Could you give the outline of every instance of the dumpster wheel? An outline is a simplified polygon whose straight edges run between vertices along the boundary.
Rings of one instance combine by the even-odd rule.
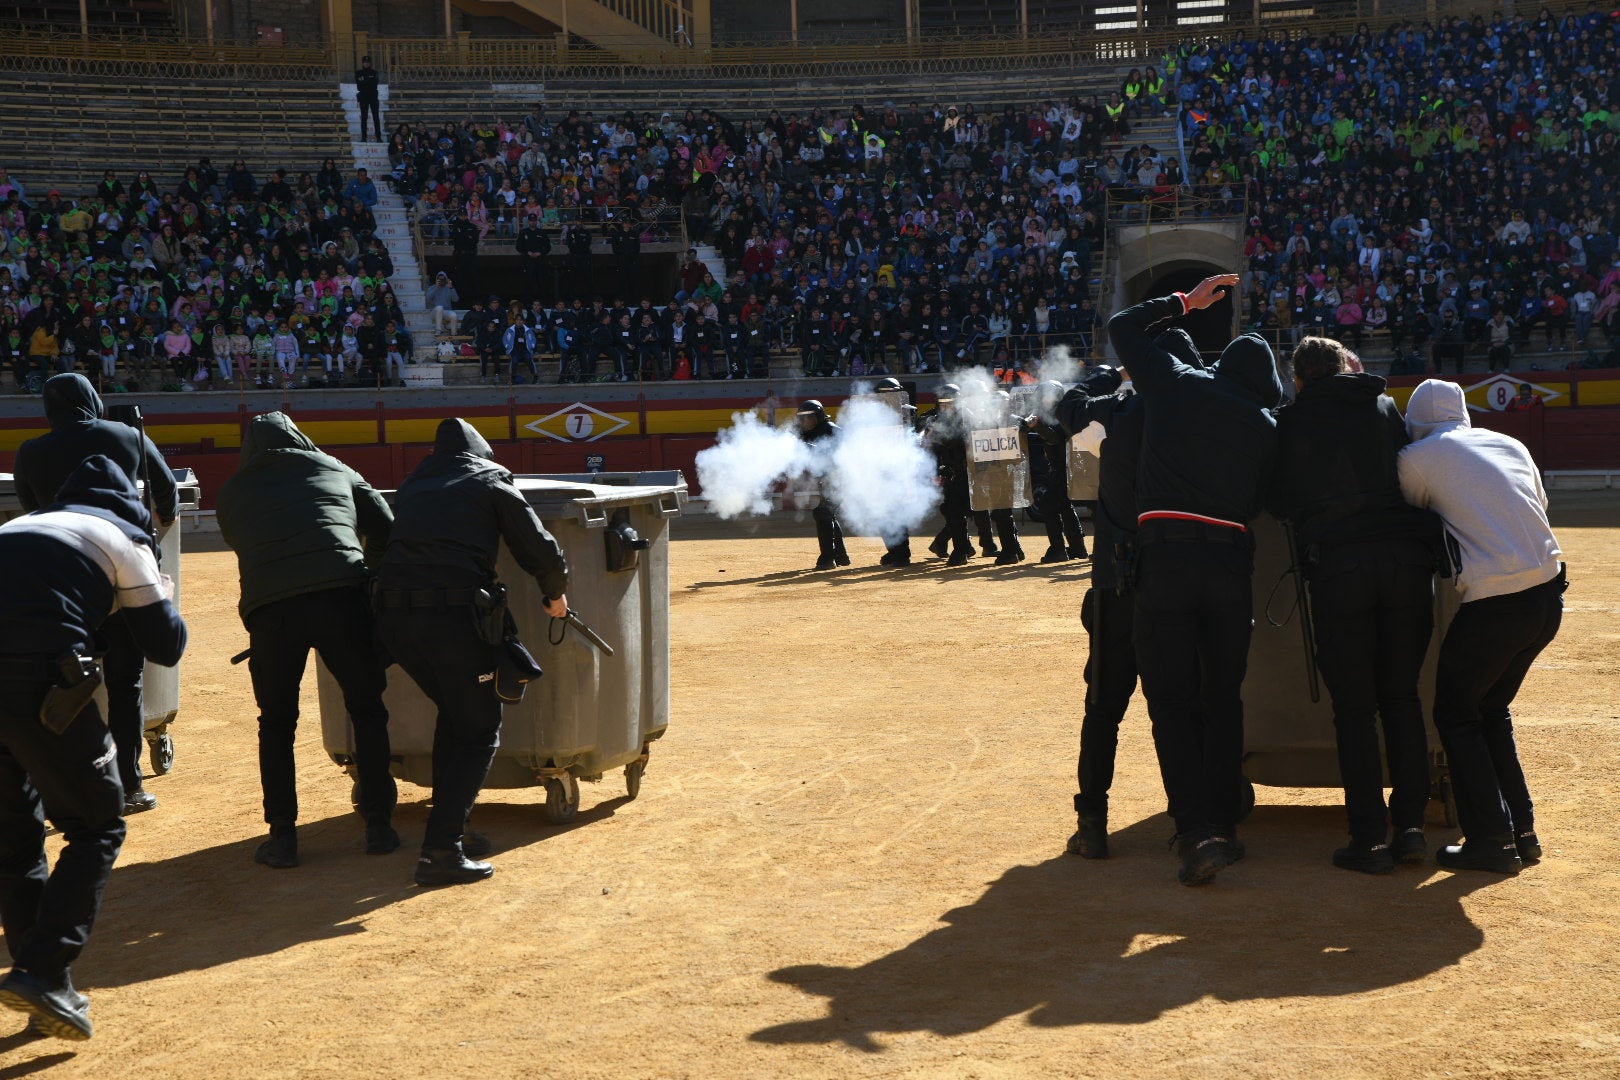
[[[579,791],[577,779],[570,775],[560,777],[548,777],[545,781],[545,813],[551,823],[560,825],[570,823],[577,814],[579,803]]]
[[[1240,801],[1238,813],[1238,822],[1244,822],[1252,813],[1256,804],[1256,791],[1253,782],[1244,776],[1240,793]]]
[[[165,775],[172,769],[175,752],[173,738],[168,733],[166,727],[149,739],[149,760],[154,775]]]
[[[630,799],[636,799],[639,793],[647,762],[645,756],[626,765],[624,774],[627,793]]]

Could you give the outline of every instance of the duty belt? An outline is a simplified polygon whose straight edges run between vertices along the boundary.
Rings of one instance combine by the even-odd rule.
[[[486,591],[479,588],[447,589],[379,589],[375,592],[375,605],[377,609],[430,608],[470,606],[486,598]]]
[[[1151,519],[1140,523],[1138,545],[1143,546],[1153,543],[1209,543],[1252,548],[1252,535],[1241,529],[1192,521],[1169,519]]]
[[[58,668],[51,658],[43,655],[18,655],[0,656],[0,681],[31,682],[53,682],[57,679]]]

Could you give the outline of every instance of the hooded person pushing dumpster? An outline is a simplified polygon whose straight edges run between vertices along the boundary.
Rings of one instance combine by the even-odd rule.
[[[215,508],[223,540],[237,555],[241,581],[240,615],[250,636],[250,677],[259,712],[259,760],[269,838],[255,852],[255,860],[277,870],[299,866],[296,820],[298,811],[293,746],[299,710],[299,688],[310,650],[314,649],[339,683],[354,732],[360,810],[366,822],[366,851],[385,855],[400,846],[391,822],[397,791],[390,773],[384,667],[375,649],[367,581],[388,540],[392,516],[386,502],[356,471],[320,451],[283,412],[255,416],[244,433],[239,470],[221,487]]]
[[[553,619],[567,616],[568,565],[560,546],[540,521],[508,471],[496,464],[489,444],[467,421],[451,418],[438,425],[433,453],[414,470],[395,495],[393,528],[378,571],[375,598],[382,645],[439,709],[433,749],[433,802],[414,879],[421,885],[450,885],[489,878],[494,867],[468,856],[487,853],[487,842],[467,831],[467,819],[492,763],[499,740],[503,702],[497,688],[515,633],[494,568],[503,539],[520,568],[534,577],[545,598],[543,608]]]
[[[1138,521],[1133,640],[1176,837],[1182,884],[1201,885],[1244,854],[1235,832],[1243,782],[1243,685],[1252,628],[1253,539],[1247,524],[1259,514],[1274,462],[1277,435],[1271,412],[1283,396],[1271,349],[1259,335],[1246,334],[1231,341],[1212,370],[1202,371],[1183,363],[1154,340],[1154,325],[1218,303],[1239,280],[1235,273],[1208,277],[1191,291],[1148,300],[1115,314],[1109,321],[1110,339],[1144,405],[1144,429],[1137,479]]]

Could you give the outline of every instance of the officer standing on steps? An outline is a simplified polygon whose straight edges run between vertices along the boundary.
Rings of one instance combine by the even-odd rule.
[[[0,984],[0,1006],[30,1013],[33,1031],[75,1041],[90,1038],[89,1000],[72,987],[70,968],[88,939],[126,830],[113,744],[94,701],[98,624],[117,610],[139,654],[167,667],[179,662],[187,635],[151,546],[149,518],[136,493],[133,480],[107,456],[92,454],[67,477],[49,508],[0,525],[0,595],[0,919],[14,967]],[[66,840],[53,871],[47,862],[42,809]]]
[[[1201,885],[1244,854],[1235,832],[1243,783],[1243,683],[1252,628],[1253,541],[1247,525],[1260,511],[1275,459],[1276,429],[1270,411],[1282,398],[1271,347],[1257,334],[1247,334],[1232,340],[1211,372],[1189,367],[1155,341],[1150,328],[1164,320],[1215,305],[1239,280],[1237,274],[1208,277],[1189,293],[1156,298],[1116,313],[1109,321],[1110,339],[1143,402],[1145,417],[1139,468],[1134,643],[1176,837],[1182,884]]]
[[[1069,436],[1053,417],[1053,411],[1064,394],[1062,383],[1048,380],[1040,386],[1040,413],[1026,420],[1026,426],[1034,437],[1031,444],[1038,443],[1046,464],[1045,481],[1040,505],[1050,546],[1040,560],[1044,564],[1087,558],[1084,531],[1068,492]]]
[[[434,741],[433,800],[414,880],[424,886],[460,884],[490,877],[494,867],[468,856],[488,853],[487,840],[467,832],[467,820],[495,755],[503,710],[495,680],[509,627],[495,565],[503,539],[520,567],[537,580],[549,616],[566,617],[568,567],[561,548],[541,523],[507,471],[494,463],[491,446],[465,420],[445,419],[437,428],[434,452],[414,470],[395,495],[396,519],[377,576],[375,599],[382,645],[439,709]]]
[[[130,425],[104,419],[103,401],[83,374],[72,373],[53,376],[45,383],[42,399],[52,432],[24,442],[19,448],[14,466],[17,495],[23,511],[35,511],[55,501],[66,478],[93,453],[105,455],[132,479],[146,475],[150,488],[145,498],[163,529],[172,526],[179,508],[175,478],[155,444]],[[125,815],[153,809],[158,800],[142,788],[141,755],[144,743],[143,658],[122,616],[116,613],[99,628],[104,651],[103,669],[108,705],[107,723],[118,751],[118,771],[125,794]]]
[[[255,416],[244,433],[239,470],[220,488],[215,509],[223,541],[237,554],[241,584],[240,614],[251,639],[250,677],[259,712],[259,764],[269,838],[256,849],[255,861],[275,869],[299,866],[296,824],[298,813],[293,747],[299,710],[299,688],[312,647],[340,685],[354,733],[355,759],[367,854],[389,854],[400,845],[391,822],[397,792],[390,770],[384,665],[376,652],[367,584],[387,542],[392,516],[384,498],[349,467],[322,452],[280,411]]]
[[[1444,546],[1438,517],[1409,507],[1401,495],[1396,456],[1409,441],[1403,420],[1381,378],[1352,369],[1353,353],[1335,340],[1308,335],[1294,349],[1292,357],[1298,391],[1293,403],[1278,411],[1278,462],[1268,501],[1274,516],[1292,525],[1300,562],[1309,586],[1318,665],[1332,700],[1339,763],[1351,842],[1333,853],[1334,866],[1369,873],[1388,873],[1399,863],[1422,863],[1425,857],[1424,815],[1430,784],[1427,743],[1418,683],[1433,631],[1433,579]],[[1387,814],[1382,790],[1386,774],[1392,788]],[[1377,721],[1382,720],[1382,755]]]
[[[462,294],[469,297],[477,295],[482,291],[478,257],[480,237],[478,229],[468,218],[465,210],[458,210],[448,230],[452,248],[455,270],[454,277]]]
[[[383,133],[380,116],[380,74],[373,68],[371,56],[364,56],[355,77],[357,102],[359,107],[360,121],[360,141],[367,141],[367,120],[369,114],[375,134],[375,141],[383,141]]]
[[[817,481],[820,491],[818,504],[811,513],[816,525],[819,551],[815,570],[826,570],[849,565],[851,561],[845,548],[842,531],[825,479]],[[828,452],[831,448],[830,441],[837,437],[838,428],[829,418],[822,403],[814,398],[802,403],[797,412],[798,437],[815,451]]]
[[[936,391],[936,409],[927,419],[926,440],[937,461],[942,491],[941,510],[945,524],[930,546],[930,551],[940,557],[947,557],[947,566],[965,565],[974,555],[967,524],[970,502],[966,455],[966,435],[962,417],[955,407],[959,386],[945,382]]]

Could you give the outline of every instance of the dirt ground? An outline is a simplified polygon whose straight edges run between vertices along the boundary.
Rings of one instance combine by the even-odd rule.
[[[1066,857],[1077,742],[1083,565],[879,570],[875,540],[852,543],[856,566],[833,574],[804,573],[814,551],[803,524],[756,530],[678,522],[673,550],[673,722],[633,803],[616,776],[585,789],[575,825],[547,826],[539,792],[495,793],[476,818],[497,845],[491,882],[432,892],[409,884],[427,791],[403,786],[399,823],[407,847],[387,858],[366,858],[346,779],[322,754],[315,723],[306,722],[299,747],[302,869],[273,873],[251,862],[261,831],[253,707],[246,672],[226,660],[245,645],[230,554],[186,555],[184,611],[191,625],[175,771],[150,783],[161,807],[134,820],[93,940],[74,974],[93,999],[94,1042],[31,1041],[0,1019],[0,1077],[779,1077],[1614,1077],[1620,1074],[1620,881],[1615,849],[1620,763],[1620,499],[1562,501],[1557,518],[1574,580],[1562,633],[1532,674],[1515,712],[1548,858],[1515,880],[1412,869],[1377,879],[1333,870],[1326,860],[1345,830],[1332,792],[1265,788],[1245,832],[1250,857],[1203,890],[1176,885],[1160,788],[1139,698],[1126,719],[1114,797],[1115,859],[1097,864]],[[315,716],[313,677],[305,681],[305,714]]]

